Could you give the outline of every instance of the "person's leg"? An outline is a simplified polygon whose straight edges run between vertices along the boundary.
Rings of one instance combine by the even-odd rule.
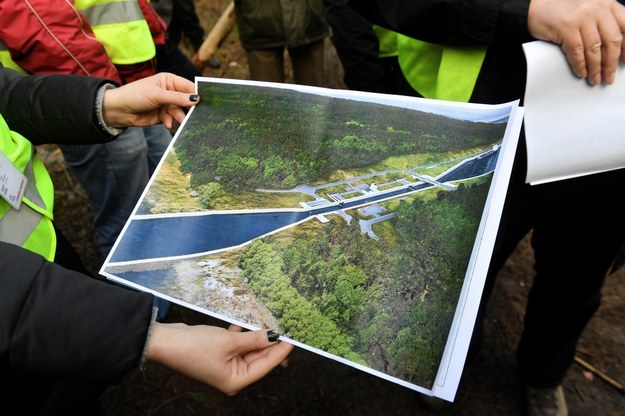
[[[157,46],[157,72],[169,72],[183,77],[193,82],[195,81],[195,77],[202,76],[202,73],[191,61],[177,46],[170,48],[165,45],[161,46]]]
[[[151,176],[160,162],[168,147],[172,139],[172,134],[161,124],[159,125],[143,127],[144,138],[147,144],[147,155],[149,176]]]
[[[104,258],[108,254],[142,193],[149,179],[148,158],[148,148],[142,128],[129,128],[114,141],[105,144],[91,145],[66,145],[60,146],[66,162],[70,167],[85,190],[95,212],[94,224]]]
[[[150,177],[153,174],[169,145],[171,141],[172,137],[171,133],[161,125],[149,126],[143,128],[145,138],[148,148],[148,168]],[[154,304],[158,309],[157,320],[162,321],[167,315],[170,309],[170,302],[159,297],[155,296],[154,299]]]
[[[533,222],[531,200],[528,196],[530,189],[529,185],[525,184],[526,168],[526,161],[525,144],[522,133],[512,170],[507,192],[495,242],[486,278],[474,329],[468,354],[467,361],[471,362],[480,350],[482,340],[484,321],[490,297],[493,291],[497,276],[507,260],[515,250],[518,244],[531,230]]]
[[[316,86],[322,86],[324,74],[324,39],[300,47],[287,49],[292,62],[294,75],[294,81],[296,84]]]
[[[272,48],[270,49],[254,49],[246,50],[246,52],[251,79],[257,81],[277,82],[281,83],[285,81],[284,68],[284,48]]]
[[[205,32],[200,22],[196,12],[194,0],[178,0],[173,2],[173,16],[169,28],[176,31],[180,30],[190,42],[195,50],[196,51],[200,48],[205,36]]]
[[[577,342],[585,326],[599,307],[604,279],[625,237],[625,203],[620,196],[625,179],[625,170],[609,172],[533,187],[533,199],[538,202],[532,244],[535,251],[535,278],[528,299],[523,333],[518,350],[518,357],[520,373],[525,382],[534,388],[552,388],[561,384],[568,369],[573,363]]]

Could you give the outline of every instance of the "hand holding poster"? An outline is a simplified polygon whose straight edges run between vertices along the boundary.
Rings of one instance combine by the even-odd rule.
[[[299,86],[202,78],[197,80],[201,102],[188,115],[101,271],[110,278],[249,329],[264,328],[279,329],[282,340],[423,393],[452,401],[461,375],[504,200],[523,112],[515,103],[497,106],[475,105]]]

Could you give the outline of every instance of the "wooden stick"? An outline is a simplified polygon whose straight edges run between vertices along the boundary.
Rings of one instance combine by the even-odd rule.
[[[618,391],[625,396],[625,386],[624,386],[600,370],[596,368],[582,359],[575,355],[575,362],[589,371],[596,375]]]
[[[235,24],[235,15],[234,0],[228,4],[228,5],[216,23],[213,27],[192,59],[193,63],[202,71],[208,63],[214,56],[228,35],[232,30]]]

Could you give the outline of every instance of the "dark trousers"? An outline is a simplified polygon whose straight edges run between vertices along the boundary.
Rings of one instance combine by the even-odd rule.
[[[161,46],[157,46],[157,72],[169,72],[180,76],[194,82],[196,77],[202,76],[202,73],[191,61],[177,46],[165,45]]]
[[[625,205],[622,194],[625,183],[625,169],[534,186],[524,184],[525,172],[525,143],[521,140],[490,268],[478,320],[482,320],[495,277],[520,240],[532,230],[531,243],[535,253],[535,277],[528,298],[523,332],[517,353],[519,371],[523,381],[536,388],[554,387],[562,383],[568,369],[572,365],[578,340],[584,328],[600,305],[602,284],[625,238]]]
[[[324,40],[320,40],[303,46],[287,49],[293,66],[294,82],[301,85],[321,86],[323,82],[324,66]],[[285,73],[284,48],[257,49],[251,49],[246,51],[251,79],[258,81],[277,82],[281,83],[285,81]]]

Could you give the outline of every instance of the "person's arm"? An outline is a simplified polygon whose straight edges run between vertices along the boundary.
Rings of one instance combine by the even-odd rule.
[[[76,75],[56,75],[24,76],[10,69],[0,67],[0,87],[3,92],[0,96],[0,112],[11,128],[28,138],[34,144],[52,143],[61,144],[93,144],[112,140],[116,137],[107,132],[98,121],[97,107],[102,110],[101,119],[108,127],[121,128],[133,126],[145,126],[162,123],[168,128],[172,128],[175,122],[181,122],[185,115],[181,107],[188,107],[197,103],[198,97],[193,94],[195,87],[193,83],[183,78],[167,73],[162,73],[116,88],[106,89],[102,95],[102,102],[99,106],[97,100],[99,88],[105,88],[106,84],[114,85],[108,80]]]
[[[27,250],[11,244],[0,242],[0,373],[17,372],[35,374],[48,378],[105,383],[115,382],[138,365],[141,360],[152,315],[152,295],[115,286],[63,268]]]
[[[530,0],[423,0],[408,2],[400,0],[349,0],[348,4],[370,21],[384,27],[414,38],[428,42],[447,45],[489,45],[496,41],[513,39],[517,42],[521,39],[530,39],[527,29],[527,11]]]
[[[114,383],[141,363],[144,358],[161,364],[231,395],[264,376],[282,361],[293,348],[290,344],[277,342],[277,334],[263,330],[246,332],[235,326],[225,329],[207,325],[163,324],[153,322],[152,295],[109,284],[63,268],[17,246],[0,242],[0,373],[19,372],[39,375],[46,378],[105,383]]]
[[[0,67],[0,112],[7,122],[11,129],[21,134],[34,144],[54,143],[61,144],[91,144],[113,140],[114,136],[106,134],[96,121],[94,108],[98,89],[110,81],[80,75],[22,75],[10,69]],[[89,143],[84,142],[91,139]]]
[[[490,45],[494,43],[509,44],[511,49],[518,47],[524,42],[537,39],[553,42],[561,45],[573,70],[577,76],[588,79],[589,83],[594,85],[601,82],[612,83],[619,59],[625,64],[625,43],[623,35],[625,31],[625,7],[615,0],[449,0],[425,0],[407,3],[400,0],[350,0],[349,4],[375,23],[411,37],[430,42],[448,45]]]

